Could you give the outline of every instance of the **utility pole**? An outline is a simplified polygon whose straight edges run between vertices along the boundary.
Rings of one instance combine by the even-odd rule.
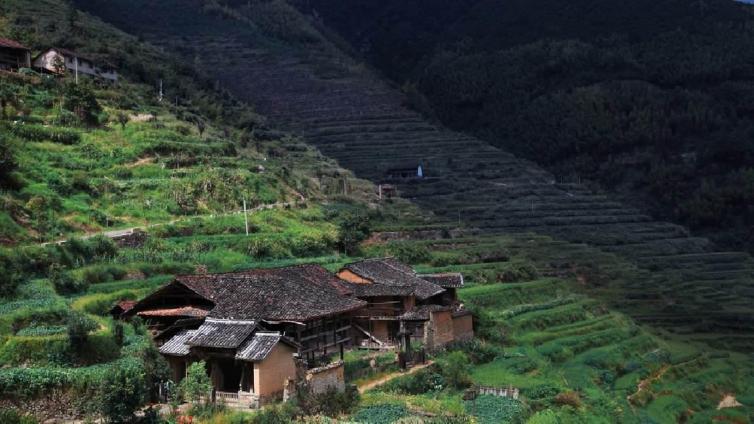
[[[161,102],[163,101],[164,92],[163,91],[163,81],[164,80],[160,79],[159,86],[159,92],[158,101]]]
[[[249,228],[247,210],[246,201],[244,198],[243,202],[243,206],[245,223],[245,228],[246,234],[248,237],[249,233]]]
[[[78,84],[79,80],[78,65],[79,61],[78,57],[76,57],[74,58],[75,66],[75,83]]]

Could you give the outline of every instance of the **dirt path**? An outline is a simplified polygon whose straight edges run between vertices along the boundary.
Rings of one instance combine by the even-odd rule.
[[[379,386],[399,377],[413,374],[432,365],[434,361],[428,361],[427,363],[420,365],[416,366],[405,372],[395,372],[384,376],[376,380],[368,382],[358,386],[359,393],[363,393],[369,390]]]
[[[638,396],[643,392],[649,389],[652,383],[661,379],[664,374],[670,369],[670,365],[665,365],[659,370],[645,379],[641,380],[640,381],[637,386],[637,390],[634,394],[627,396],[628,402],[632,404],[632,399]]]

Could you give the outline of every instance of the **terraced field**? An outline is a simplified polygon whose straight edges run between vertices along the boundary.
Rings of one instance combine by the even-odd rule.
[[[730,342],[731,347],[745,348],[754,344],[751,306],[754,299],[754,261],[745,253],[719,251],[706,239],[694,237],[677,224],[656,221],[636,207],[616,201],[608,195],[580,184],[563,183],[540,167],[469,136],[444,129],[408,108],[409,99],[400,91],[346,55],[312,26],[305,27],[303,18],[289,7],[274,12],[302,26],[298,34],[273,31],[254,5],[231,9],[237,16],[204,16],[214,30],[179,25],[189,15],[199,13],[192,2],[168,1],[155,6],[146,1],[137,8],[131,2],[94,11],[156,43],[197,55],[197,60],[224,88],[253,103],[272,123],[294,131],[360,177],[381,182],[390,168],[423,166],[426,178],[398,183],[401,195],[433,211],[440,221],[454,222],[483,234],[536,233],[577,244],[582,243],[629,259],[638,267],[635,277],[626,280],[612,300],[640,320],[700,332],[715,331],[748,334]],[[147,13],[160,19],[135,20],[130,18]],[[576,252],[562,251],[564,263],[571,261]],[[180,35],[167,32],[169,28],[181,28]],[[173,19],[177,25],[161,25]]]
[[[506,356],[473,369],[473,379],[482,385],[501,386],[511,384],[520,387],[534,409],[548,397],[547,392],[557,393],[572,390],[580,393],[581,401],[588,406],[586,416],[592,422],[602,422],[608,415],[621,422],[697,422],[745,420],[745,411],[733,410],[714,411],[727,392],[736,392],[742,398],[748,396],[745,382],[749,377],[736,370],[743,358],[733,358],[725,354],[677,342],[670,338],[658,338],[622,315],[609,311],[592,300],[579,296],[563,297],[554,290],[548,290],[549,282],[535,281],[513,284],[475,287],[462,291],[462,299],[475,307],[497,311],[492,317],[507,332]],[[552,296],[547,300],[542,300],[543,292]]]

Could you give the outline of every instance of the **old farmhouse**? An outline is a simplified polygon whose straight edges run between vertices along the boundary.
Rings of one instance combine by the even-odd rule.
[[[463,340],[473,336],[471,317],[458,302],[453,291],[449,291],[440,284],[418,277],[411,268],[393,259],[379,259],[359,262],[345,267],[336,275],[317,265],[306,265],[269,269],[257,269],[232,273],[180,276],[135,304],[119,303],[110,313],[125,319],[140,317],[146,322],[160,351],[170,363],[175,381],[181,381],[190,362],[205,360],[217,396],[232,399],[248,406],[261,404],[282,397],[285,388],[300,375],[299,370],[326,370],[329,376],[337,372],[342,386],[342,367],[323,366],[342,356],[345,350],[360,347],[396,348],[407,345],[413,340],[433,349],[455,340]],[[453,280],[453,290],[458,287],[458,281],[444,275],[426,277]]]
[[[463,285],[461,274],[417,275],[411,267],[391,258],[365,260],[347,265],[336,274],[361,299],[367,301],[367,306],[354,314],[354,327],[366,336],[361,342],[367,346],[371,341],[380,347],[394,345],[400,345],[407,349],[412,341],[421,343],[429,349],[436,349],[454,341],[461,341],[473,337],[472,318],[469,312],[465,310],[456,297],[456,289]]]
[[[68,73],[87,76],[111,82],[117,82],[118,78],[117,70],[112,66],[103,62],[98,63],[93,59],[87,57],[70,50],[61,48],[50,48],[39,55],[34,59],[33,66],[40,71],[60,75]]]
[[[31,52],[28,48],[16,41],[4,38],[0,38],[0,70],[17,70],[21,68],[31,68]]]

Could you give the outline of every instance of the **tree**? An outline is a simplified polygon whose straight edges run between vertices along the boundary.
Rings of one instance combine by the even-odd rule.
[[[346,254],[350,254],[358,250],[359,244],[370,236],[371,232],[371,226],[370,217],[367,213],[360,211],[355,212],[348,212],[344,214],[342,219],[339,224],[339,244]]]
[[[130,370],[123,367],[117,367],[106,374],[100,388],[99,405],[101,414],[111,423],[125,423],[133,420],[134,413],[143,403],[145,399],[145,384],[143,374],[134,370]]]
[[[7,113],[6,109],[9,104],[14,103],[16,97],[15,91],[11,85],[4,81],[0,81],[0,116],[3,120],[7,118]]]
[[[202,119],[198,118],[196,120],[197,131],[198,130],[200,137],[202,137],[206,129],[206,125],[204,121]]]
[[[450,353],[438,361],[438,366],[448,384],[459,389],[467,387],[471,384],[470,372],[471,368],[470,362],[467,356],[462,351],[455,351]]]
[[[129,118],[127,114],[123,112],[119,112],[117,116],[117,120],[118,122],[121,126],[122,130],[125,130],[126,125],[129,121]]]
[[[206,371],[206,364],[203,360],[192,364],[188,367],[186,375],[180,385],[180,391],[185,400],[195,403],[199,403],[203,396],[207,402],[212,391],[212,385],[209,377]]]
[[[0,187],[6,188],[13,179],[10,175],[17,169],[18,165],[15,158],[13,144],[10,138],[4,133],[0,133]]]
[[[68,110],[76,114],[81,121],[89,125],[94,125],[98,124],[98,114],[103,111],[97,100],[93,90],[86,84],[76,84],[71,82],[66,85],[63,92],[64,99],[63,104],[64,109]]]

